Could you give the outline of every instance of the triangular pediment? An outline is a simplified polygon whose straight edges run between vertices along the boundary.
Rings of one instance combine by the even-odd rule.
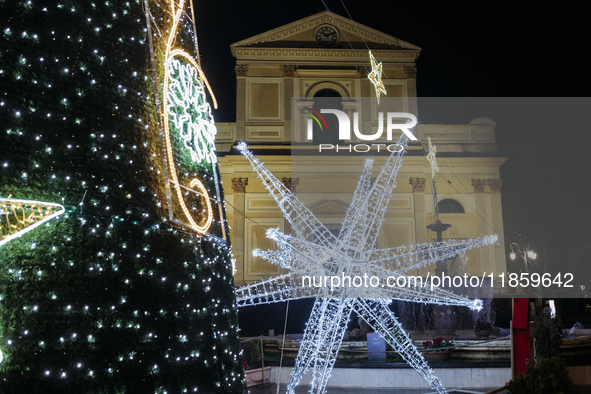
[[[412,44],[369,27],[328,11],[324,11],[316,14],[235,43],[231,45],[232,49],[245,47],[256,48],[328,48],[315,41],[316,30],[325,25],[334,27],[338,34],[338,40],[331,48],[337,48],[350,49],[349,43],[355,49],[366,49],[366,45],[373,50],[394,50],[420,52],[421,48]]]
[[[336,199],[337,200],[321,200],[312,205],[309,209],[316,214],[337,214],[346,213],[348,208],[349,204],[340,200]]]

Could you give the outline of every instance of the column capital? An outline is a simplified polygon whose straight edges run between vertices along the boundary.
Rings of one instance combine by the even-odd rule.
[[[489,179],[488,178],[487,183],[490,188],[490,192],[493,193],[499,193],[501,192],[502,184],[502,180],[500,179]]]
[[[281,68],[283,73],[283,77],[295,77],[295,74],[297,66],[295,65],[282,65]]]
[[[348,115],[350,119],[353,119],[353,113],[357,111],[360,112],[358,106],[359,108],[359,103],[356,101],[343,101],[342,104],[342,111],[346,113]]]
[[[245,193],[245,189],[248,184],[248,178],[244,178],[238,177],[240,178],[233,178],[232,181],[232,189],[234,193]]]
[[[289,189],[292,193],[296,193],[296,188],[299,183],[300,178],[285,177],[281,179],[281,181],[285,187]]]
[[[424,193],[425,191],[425,182],[426,182],[425,178],[420,178],[416,177],[418,178],[410,178],[410,182],[409,183],[413,188],[413,192],[417,192]]]
[[[412,66],[405,66],[404,69],[406,76],[407,79],[417,79],[417,68]]]
[[[236,76],[239,77],[245,77],[247,76],[248,68],[249,68],[248,64],[237,64],[235,67]]]
[[[472,179],[471,181],[471,185],[472,185],[474,189],[474,193],[485,193],[485,187],[487,183],[487,180],[483,179]]]

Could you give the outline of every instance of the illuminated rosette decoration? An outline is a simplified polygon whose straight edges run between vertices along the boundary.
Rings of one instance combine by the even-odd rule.
[[[174,51],[168,61],[168,85],[166,91],[166,111],[168,116],[169,126],[172,130],[173,138],[182,142],[184,148],[180,156],[188,156],[186,160],[199,164],[207,163],[212,164],[217,162],[214,145],[215,141],[216,129],[212,115],[210,105],[207,101],[203,85],[200,80],[200,73],[192,58],[188,57],[184,51]]]

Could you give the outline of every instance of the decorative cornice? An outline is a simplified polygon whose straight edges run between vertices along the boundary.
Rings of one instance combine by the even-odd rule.
[[[232,181],[232,190],[236,193],[245,193],[245,189],[248,184],[248,178],[244,178],[238,177],[240,178],[233,178]]]
[[[245,77],[247,76],[248,68],[249,68],[248,64],[237,64],[235,67],[236,76],[239,77]]]
[[[358,74],[359,72],[359,77],[362,78],[367,78],[368,73],[367,72],[366,68],[362,66],[358,66],[357,69]]]
[[[285,177],[281,179],[281,181],[285,187],[289,189],[292,193],[296,193],[296,188],[299,183],[299,178],[297,178]]]
[[[336,25],[341,30],[352,35],[359,35],[366,41],[396,46],[417,52],[420,52],[421,48],[417,46],[404,41],[359,23],[354,24],[348,19],[336,14],[331,13],[326,10],[317,14],[302,19],[261,34],[254,36],[238,42],[231,45],[231,48],[281,40],[306,30],[313,30],[321,25],[326,24]]]
[[[281,67],[283,74],[284,77],[294,77],[295,75],[296,67],[297,69],[296,65],[282,65]]]
[[[420,178],[416,177],[418,178],[410,178],[410,182],[409,183],[413,188],[413,192],[415,192],[424,193],[425,189],[425,182],[426,182],[425,178]]]
[[[490,192],[493,193],[499,193],[501,192],[502,184],[502,180],[500,179],[489,179],[488,178],[487,183],[490,188]]]
[[[487,183],[487,180],[483,179],[472,179],[471,181],[471,185],[472,185],[474,189],[474,193],[485,193],[485,187]]]
[[[416,79],[417,77],[417,68],[412,66],[405,66],[404,69],[406,76],[407,79]]]
[[[267,57],[273,60],[279,59],[284,60],[287,58],[310,58],[314,57],[321,58],[340,58],[353,59],[357,62],[357,53],[349,49],[334,49],[312,48],[305,49],[303,48],[292,49],[288,48],[255,48],[241,47],[239,48],[232,48],[232,52],[235,58],[258,57]],[[380,59],[414,59],[418,57],[418,53],[415,51],[402,50],[398,51],[376,50],[371,52],[379,56]]]

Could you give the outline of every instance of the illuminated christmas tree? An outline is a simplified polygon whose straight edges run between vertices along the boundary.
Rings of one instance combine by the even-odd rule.
[[[191,4],[142,1],[120,2],[26,1],[1,1],[0,96],[0,393],[151,393],[204,392],[237,393],[245,392],[232,281],[232,259],[213,143],[215,128],[208,102],[216,102],[199,66]]]

